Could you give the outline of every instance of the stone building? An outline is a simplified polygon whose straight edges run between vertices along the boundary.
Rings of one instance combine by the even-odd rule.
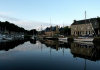
[[[99,35],[100,34],[99,27],[99,23],[97,19],[98,18],[92,18],[90,19],[82,20],[76,21],[75,19],[71,26],[71,35],[74,36],[82,36],[91,35],[89,36],[94,35]]]

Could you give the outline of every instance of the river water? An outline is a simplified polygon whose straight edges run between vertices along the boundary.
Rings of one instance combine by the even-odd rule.
[[[91,43],[67,43],[55,41],[49,40],[40,41],[26,40],[22,40],[18,41],[2,42],[0,42],[0,70],[100,70],[100,48],[99,44],[96,44],[96,45],[90,42]]]

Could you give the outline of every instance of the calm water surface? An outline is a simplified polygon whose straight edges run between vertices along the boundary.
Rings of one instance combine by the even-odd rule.
[[[31,40],[29,41],[25,41],[21,40],[23,41],[17,41],[5,42],[1,42],[0,45],[0,70],[100,70],[100,46],[96,45],[96,46],[92,43],[66,43],[54,41],[49,40],[41,41],[35,41]]]

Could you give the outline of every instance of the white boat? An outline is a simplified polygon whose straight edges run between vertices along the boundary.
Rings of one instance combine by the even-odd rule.
[[[33,35],[31,38],[31,39],[35,39]]]
[[[7,38],[4,39],[6,40],[13,40],[13,38],[9,37]]]
[[[93,42],[94,38],[84,37],[77,37],[79,38],[75,38],[74,41],[81,42]]]
[[[33,35],[31,38],[31,39],[35,40],[36,38],[37,37]]]
[[[57,38],[60,40],[58,41],[67,42],[68,37],[67,39],[67,37],[63,38]]]
[[[4,40],[13,40],[13,37],[5,35],[3,35],[2,38]]]

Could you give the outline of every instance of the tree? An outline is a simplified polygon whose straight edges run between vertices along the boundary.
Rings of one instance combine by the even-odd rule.
[[[26,32],[26,30],[24,28],[20,27],[19,27],[16,25],[7,21],[3,22],[0,21],[0,29],[3,31],[8,30],[6,31],[13,32]]]
[[[67,36],[71,34],[71,27],[70,29],[67,25],[65,28],[64,26],[64,32],[65,36]]]
[[[61,27],[60,30],[59,30],[61,35],[67,36],[71,34],[71,29],[67,26],[65,27]]]
[[[97,17],[97,20],[99,24],[99,31],[100,29],[100,17]]]
[[[36,29],[33,29],[29,31],[29,35],[37,35],[37,33],[38,33]]]

